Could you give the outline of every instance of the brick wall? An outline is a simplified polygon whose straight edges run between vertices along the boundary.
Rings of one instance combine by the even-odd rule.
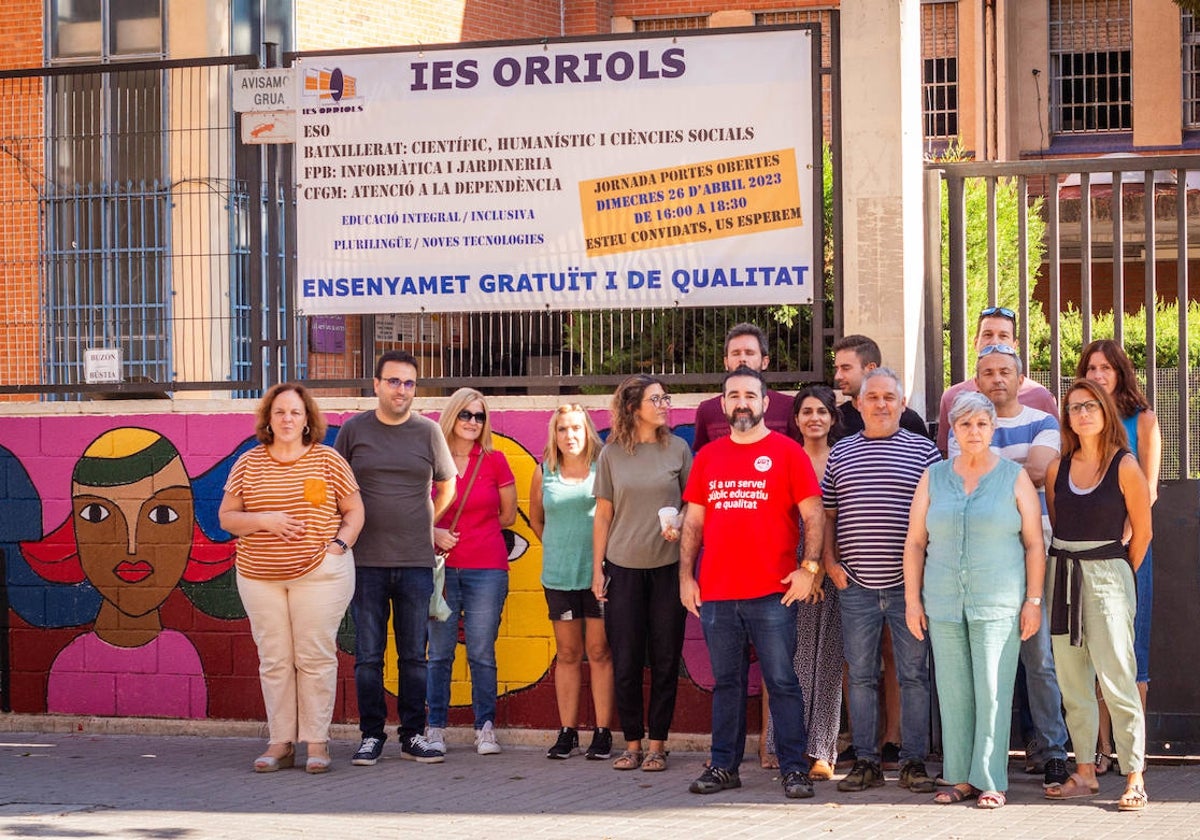
[[[43,99],[40,79],[17,79],[4,82],[0,99],[0,123],[3,127],[3,153],[0,157],[0,236],[6,243],[6,258],[0,265],[0,299],[4,300],[5,341],[0,360],[0,383],[39,382],[38,301],[38,214],[37,191],[44,176],[43,151],[40,140],[43,130]],[[43,57],[41,0],[13,0],[0,6],[0,69],[11,69],[41,65]]]

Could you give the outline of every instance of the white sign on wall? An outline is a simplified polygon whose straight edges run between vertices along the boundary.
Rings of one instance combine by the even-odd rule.
[[[87,348],[84,352],[84,378],[86,384],[119,383],[124,381],[122,361],[123,356],[121,348]]]
[[[813,96],[816,58],[811,30],[787,28],[680,36],[642,37],[312,58],[296,69],[298,306],[307,314],[737,305],[811,302],[821,252],[816,234],[821,212],[814,157],[820,122]]]

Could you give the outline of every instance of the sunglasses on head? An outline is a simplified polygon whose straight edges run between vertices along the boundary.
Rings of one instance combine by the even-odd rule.
[[[1006,344],[993,344],[985,347],[979,351],[978,356],[980,360],[993,353],[998,353],[1008,355],[1017,358],[1019,354],[1014,348]]]
[[[456,416],[458,420],[464,422],[469,422],[473,420],[479,424],[483,424],[487,420],[487,416],[486,412],[472,412],[463,408]]]
[[[1008,308],[1000,306],[990,306],[981,310],[979,317],[984,318],[998,315],[1009,319],[1016,322],[1016,313],[1012,310]]]

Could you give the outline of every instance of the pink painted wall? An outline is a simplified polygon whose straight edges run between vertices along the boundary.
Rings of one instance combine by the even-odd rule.
[[[182,400],[165,413],[123,414],[46,414],[0,417],[0,550],[4,550],[6,591],[9,608],[10,704],[13,711],[249,719],[263,719],[255,649],[232,582],[232,570],[202,583],[182,580],[157,607],[164,632],[138,656],[121,658],[98,642],[92,629],[102,597],[90,583],[47,580],[43,565],[28,562],[31,554],[45,555],[49,536],[72,518],[71,475],[83,451],[102,434],[125,426],[161,434],[177,448],[191,481],[196,521],[212,554],[228,553],[228,535],[218,528],[216,513],[225,476],[253,433],[252,402],[229,402],[227,411],[191,414]],[[529,482],[543,449],[551,409],[505,409],[500,398],[492,413],[498,448],[506,454],[517,478],[520,514],[513,530],[518,538],[510,571],[510,591],[497,648],[501,697],[499,726],[557,728],[553,686],[554,644],[540,585],[541,547],[527,524]],[[708,732],[711,675],[698,624],[690,618],[675,726],[681,732]],[[342,633],[336,722],[355,721],[352,633],[348,621]],[[456,662],[452,723],[469,723],[469,684],[464,661]],[[683,407],[671,413],[676,432],[690,441],[694,408]],[[591,412],[598,429],[608,428],[608,411],[598,408]],[[334,428],[354,411],[327,411],[327,419]],[[394,686],[395,672],[384,675]]]

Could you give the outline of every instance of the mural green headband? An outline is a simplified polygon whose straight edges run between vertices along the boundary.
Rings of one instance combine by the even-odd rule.
[[[73,482],[80,484],[101,487],[107,487],[131,484],[155,474],[180,455],[172,443],[160,434],[141,429],[119,429],[104,434],[89,446],[77,463],[73,473]]]

